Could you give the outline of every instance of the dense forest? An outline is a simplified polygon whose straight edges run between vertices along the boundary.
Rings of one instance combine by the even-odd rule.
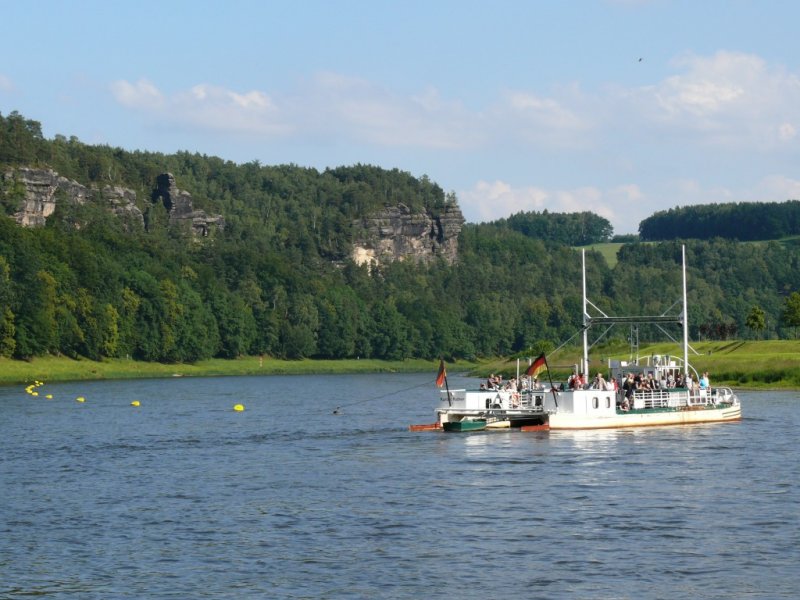
[[[466,225],[461,231],[457,263],[399,261],[370,270],[349,260],[354,220],[383,206],[399,203],[436,213],[457,200],[426,177],[362,164],[318,171],[293,165],[236,164],[219,158],[185,152],[169,155],[84,144],[75,138],[44,139],[40,124],[13,112],[0,118],[0,173],[22,166],[50,168],[85,185],[119,184],[135,190],[148,227],[130,228],[99,204],[59,205],[43,228],[23,228],[7,217],[0,220],[0,355],[24,358],[53,353],[95,359],[127,356],[146,361],[189,362],[204,358],[262,354],[280,357],[456,358],[538,352],[571,337],[581,326],[580,254],[572,246],[609,238],[609,223],[596,215],[519,214],[495,223]],[[800,293],[800,248],[777,242],[743,244],[718,238],[687,241],[691,338],[774,337],[793,335],[800,309]],[[587,251],[588,290],[593,302],[610,314],[662,314],[680,295],[680,241],[673,240],[655,244],[631,243],[621,247],[618,263],[612,270],[598,252]],[[225,216],[225,229],[201,240],[167,224],[162,207],[149,202],[157,174],[172,172],[181,188],[190,191],[199,207]],[[2,209],[9,217],[18,209],[20,194],[12,178],[0,179]],[[630,332],[621,330],[611,333],[624,338]]]
[[[641,241],[660,241],[680,238],[709,239],[719,237],[743,241],[766,240],[773,240],[800,235],[800,200],[790,200],[782,203],[762,203],[748,202],[690,206],[660,211],[642,221],[639,226],[639,233]]]

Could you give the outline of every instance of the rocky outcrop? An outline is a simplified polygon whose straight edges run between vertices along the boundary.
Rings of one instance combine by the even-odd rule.
[[[187,192],[177,187],[174,176],[170,173],[165,173],[157,176],[156,185],[152,197],[152,202],[161,202],[168,211],[170,225],[183,224],[188,225],[196,236],[206,237],[216,229],[224,229],[225,222],[222,215],[209,215],[201,210],[194,210],[192,196]]]
[[[144,221],[142,211],[135,205],[136,197],[136,193],[132,190],[123,187],[106,185],[100,191],[101,200],[108,205],[108,209],[118,217],[139,227],[143,227]]]
[[[59,202],[66,202],[75,205],[82,205],[90,201],[98,202],[126,222],[129,226],[144,227],[144,216],[136,204],[136,191],[119,186],[87,187],[68,179],[49,169],[18,168],[2,173],[3,185],[7,201],[20,203],[12,216],[18,224],[25,227],[43,227],[48,218],[53,215]],[[191,194],[177,188],[173,175],[166,173],[158,176],[152,200],[162,202],[168,211],[170,225],[186,224],[196,236],[206,237],[215,229],[224,229],[224,218],[220,215],[208,215],[203,210],[194,210]]]
[[[401,203],[396,206],[386,207],[377,213],[359,220],[354,225],[359,233],[353,246],[352,257],[357,264],[379,265],[396,260],[412,260],[428,262],[440,257],[452,264],[456,260],[458,248],[458,237],[465,220],[457,204],[448,205],[440,215],[434,216],[427,212],[414,212],[407,206]]]
[[[129,219],[139,226],[143,226],[143,214],[135,205],[136,193],[126,188],[106,186],[101,189],[87,187],[68,179],[49,169],[17,168],[3,173],[3,188],[7,197],[18,197],[19,201],[18,209],[12,216],[18,224],[25,227],[40,227],[45,225],[47,218],[54,214],[58,202],[66,202],[75,205],[82,205],[89,201],[96,200],[107,203],[110,210],[119,216]]]

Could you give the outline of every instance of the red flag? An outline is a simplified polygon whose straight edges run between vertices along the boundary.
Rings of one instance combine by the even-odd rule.
[[[438,372],[436,379],[436,383],[437,387],[441,387],[445,384],[446,378],[446,372],[445,365],[443,359],[440,359],[440,364]]]
[[[541,353],[531,364],[526,371],[526,376],[536,377],[540,372],[546,368],[546,363],[545,354]]]

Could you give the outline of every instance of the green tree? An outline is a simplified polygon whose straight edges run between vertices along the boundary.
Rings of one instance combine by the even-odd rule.
[[[798,329],[800,326],[800,292],[794,292],[785,300],[782,318],[785,324],[794,329],[795,338],[798,338]]]
[[[27,358],[58,350],[57,304],[56,281],[52,274],[44,270],[39,270],[27,286],[22,290],[25,312],[17,312],[17,355],[23,358]]]
[[[11,308],[11,298],[12,292],[10,278],[10,268],[5,258],[0,255],[0,357],[8,357],[12,356],[16,347],[14,318],[14,314]]]
[[[760,334],[766,327],[766,315],[763,309],[757,305],[753,305],[748,314],[745,323],[748,328],[752,330],[757,337],[761,335]]]

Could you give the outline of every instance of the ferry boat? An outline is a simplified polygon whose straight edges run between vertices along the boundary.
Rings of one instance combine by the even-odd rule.
[[[682,308],[680,314],[637,317],[612,317],[605,314],[587,299],[585,251],[582,255],[583,277],[583,346],[582,371],[588,373],[588,333],[593,325],[606,325],[610,328],[617,324],[656,323],[681,323],[683,332],[683,356],[652,356],[627,362],[610,360],[606,368],[610,379],[604,384],[599,381],[596,385],[547,385],[548,389],[535,389],[530,385],[508,389],[492,389],[488,383],[479,390],[455,389],[442,390],[439,406],[436,410],[437,422],[427,426],[412,426],[412,429],[442,429],[446,431],[473,431],[489,429],[556,430],[614,428],[675,425],[735,421],[742,420],[741,403],[731,387],[699,387],[701,377],[688,361],[688,316],[686,298],[686,266],[685,246],[682,250],[683,291]],[[653,383],[628,391],[631,386],[624,381],[628,378]],[[445,381],[443,364],[437,381]],[[547,365],[543,354],[534,363],[540,361]]]

